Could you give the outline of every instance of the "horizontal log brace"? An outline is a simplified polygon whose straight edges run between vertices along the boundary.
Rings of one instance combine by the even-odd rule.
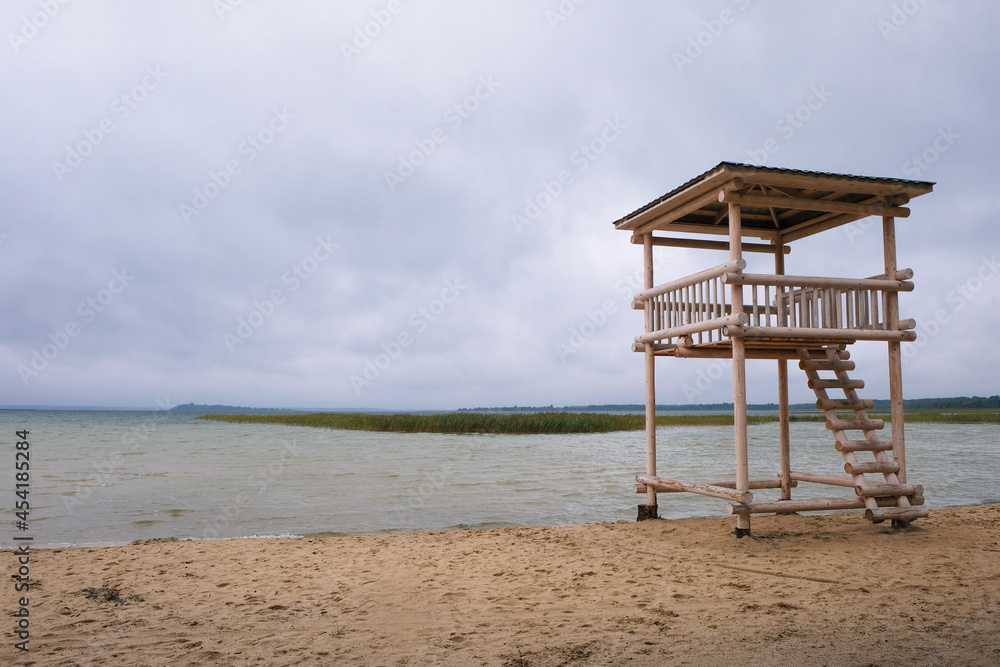
[[[704,281],[713,279],[723,275],[729,275],[734,271],[741,271],[746,265],[746,261],[741,258],[735,261],[730,262],[684,277],[641,291],[634,296],[634,300],[641,301],[672,291],[691,286]],[[731,275],[740,275],[738,272]]]
[[[732,272],[721,274],[720,279],[724,284],[739,285],[764,285],[773,287],[804,288],[821,288],[851,290],[878,290],[911,292],[914,288],[914,283],[910,281],[879,278],[856,279],[826,277],[762,274],[749,274]]]
[[[697,239],[662,237],[652,236],[652,246],[718,250],[729,251],[730,247],[729,242]],[[742,252],[749,252],[775,254],[779,246],[766,244],[742,243],[741,248]],[[643,236],[633,234],[630,243],[638,245],[643,244]],[[787,245],[780,246],[784,255],[791,253],[791,247]]]
[[[773,195],[741,194],[725,190],[719,192],[717,200],[721,203],[733,203],[748,206],[777,208],[791,210],[813,211],[854,214],[865,217],[870,216],[887,216],[905,218],[909,216],[910,210],[905,207],[876,204],[864,204],[804,198],[799,198]]]
[[[790,471],[790,479],[800,481],[829,485],[855,488],[857,485],[853,478],[835,475]]]
[[[780,513],[851,509],[866,509],[865,499],[858,497],[841,497],[836,498],[798,499],[772,501],[754,502],[748,505],[729,503],[728,508],[729,514]],[[896,497],[879,497],[874,500],[879,507],[894,508],[898,506]],[[906,498],[911,506],[922,506],[925,501],[923,496],[910,496]]]
[[[733,501],[740,503],[748,503],[753,501],[753,495],[748,491],[740,491],[724,487],[692,482],[673,480],[645,474],[636,475],[635,481],[659,492],[684,491]]]
[[[874,330],[846,329],[829,329],[805,327],[770,327],[748,326],[740,327],[730,326],[722,331],[725,336],[734,337],[757,338],[792,338],[849,341],[867,340],[882,341],[914,341],[917,337],[914,331]]]
[[[748,486],[748,490],[769,489],[774,489],[781,488],[781,479],[776,480],[769,480],[749,481]],[[711,482],[706,485],[731,489],[737,488],[735,482]],[[635,484],[636,493],[646,493],[647,489],[646,484]],[[684,492],[687,490],[671,488],[660,492],[665,493],[671,493]],[[793,480],[790,484],[791,487],[798,487],[797,482]]]
[[[642,343],[687,335],[717,329],[736,324],[744,324],[749,321],[749,316],[745,313],[737,313],[727,316],[700,321],[678,327],[663,329],[638,335],[634,338],[636,343]]]

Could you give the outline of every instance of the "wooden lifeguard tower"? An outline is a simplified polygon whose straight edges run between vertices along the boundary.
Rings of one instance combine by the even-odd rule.
[[[912,270],[897,268],[894,219],[909,216],[908,200],[933,190],[933,183],[762,167],[724,162],[614,223],[616,228],[632,232],[631,242],[644,246],[644,290],[636,295],[632,308],[645,310],[645,332],[635,337],[634,350],[645,354],[646,440],[646,473],[636,477],[636,492],[647,494],[645,504],[639,505],[639,520],[657,517],[657,493],[690,492],[729,500],[729,512],[736,515],[736,537],[749,536],[751,514],[861,508],[873,523],[891,519],[893,527],[905,527],[908,521],[929,515],[923,504],[922,487],[906,483],[900,343],[916,339],[915,322],[898,318],[898,292],[913,290]],[[702,483],[657,477],[654,369],[657,356],[685,358],[732,358],[735,435],[735,481]],[[865,279],[785,275],[784,260],[791,242],[870,216],[881,216],[885,272]],[[787,361],[797,358],[845,463],[843,476],[790,470]],[[780,470],[775,480],[750,481],[748,471],[745,359],[776,359],[778,377]],[[892,435],[887,441],[878,436],[885,423],[866,414],[875,404],[858,396],[865,383],[848,375],[855,367],[847,348],[857,341],[886,341],[888,350]],[[728,250],[729,262],[655,286],[653,272],[654,246]],[[855,495],[837,498],[792,499],[791,490],[799,481],[851,488]],[[743,253],[765,253],[774,255],[774,274],[744,273]],[[780,501],[755,502],[751,489],[780,488]],[[843,397],[829,397],[828,390],[842,390]],[[750,236],[767,242],[744,242]]]

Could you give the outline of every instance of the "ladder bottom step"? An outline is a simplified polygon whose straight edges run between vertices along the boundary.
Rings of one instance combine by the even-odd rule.
[[[887,507],[885,508],[869,509],[865,511],[865,518],[871,521],[876,522],[888,520],[904,520],[908,521],[920,518],[925,518],[929,516],[929,509],[925,507],[910,507],[906,508],[894,507]]]

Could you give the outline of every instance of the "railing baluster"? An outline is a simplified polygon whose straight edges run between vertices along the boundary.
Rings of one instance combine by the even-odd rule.
[[[705,319],[705,312],[702,310],[705,306],[705,283],[698,283],[698,321],[702,323]],[[699,345],[704,342],[703,331],[698,331],[698,343]]]
[[[872,329],[876,329],[880,328],[879,309],[879,293],[876,289],[871,291],[872,313]]]

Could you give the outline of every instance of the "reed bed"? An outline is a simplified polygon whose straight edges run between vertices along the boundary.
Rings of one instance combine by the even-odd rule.
[[[198,419],[238,423],[278,424],[336,429],[406,433],[497,434],[501,435],[596,433],[645,429],[645,417],[641,414],[548,412],[526,413],[485,413],[458,412],[438,414],[384,413],[242,414],[205,414]],[[979,409],[907,410],[906,422],[966,424],[1000,424],[1000,411]],[[657,426],[723,426],[733,424],[733,414],[671,415],[657,416]],[[791,413],[791,422],[822,422],[826,419],[821,413]],[[748,415],[748,425],[778,422],[777,415]],[[871,417],[889,420],[889,414],[869,411]],[[844,417],[848,418],[852,415],[845,412]]]
[[[198,418],[235,423],[282,424],[336,429],[409,433],[486,434],[551,434],[596,433],[645,429],[645,416],[640,414],[578,413],[558,412],[525,413],[464,413],[408,414],[329,413],[264,415],[230,414],[208,414]],[[733,425],[732,414],[711,414],[707,415],[665,415],[657,417],[657,425]],[[755,424],[775,421],[778,417],[764,416],[749,416],[748,423]]]

